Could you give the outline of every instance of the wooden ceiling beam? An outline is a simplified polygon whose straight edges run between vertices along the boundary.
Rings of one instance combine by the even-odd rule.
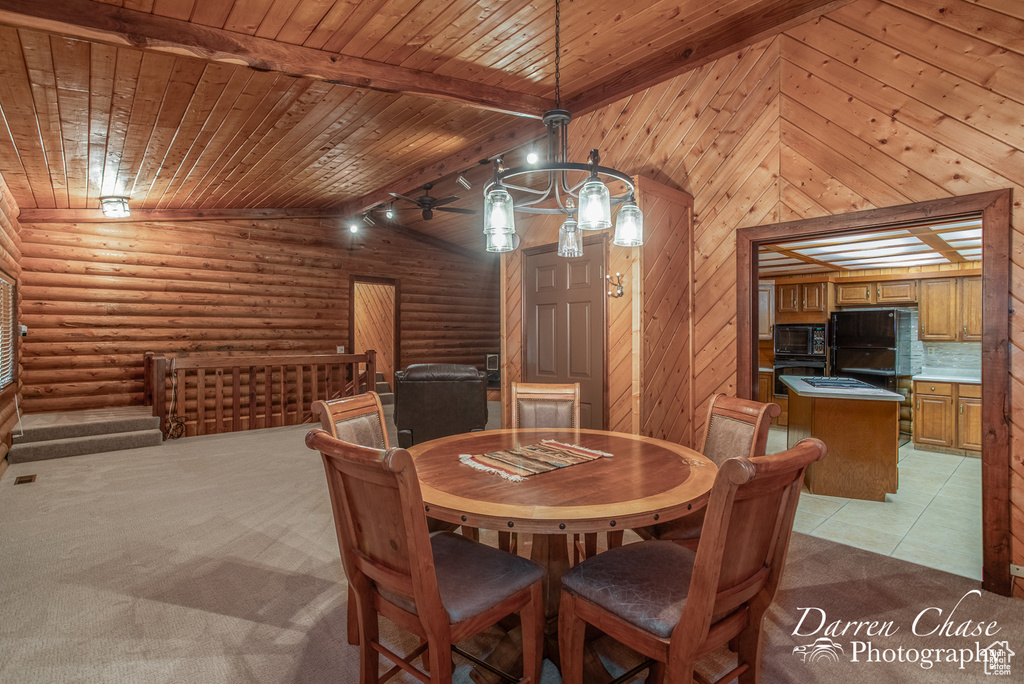
[[[728,16],[707,30],[677,42],[665,50],[607,79],[598,87],[574,95],[566,100],[566,108],[578,116],[612,103],[622,98],[653,86],[805,22],[847,4],[853,0],[761,0],[740,13]]]
[[[263,71],[272,71],[302,78],[310,78],[357,88],[443,99],[475,107],[536,119],[555,104],[549,99],[431,73],[223,30],[89,0],[62,0],[58,2],[39,2],[35,0],[0,0],[0,23],[19,28],[38,30],[90,41],[184,55],[211,61],[242,65]]]

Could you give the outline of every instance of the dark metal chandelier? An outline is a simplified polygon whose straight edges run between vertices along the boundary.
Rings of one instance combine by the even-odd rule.
[[[519,241],[515,231],[514,216],[515,211],[534,214],[564,214],[566,218],[559,232],[558,256],[573,257],[582,255],[582,239],[579,231],[596,231],[611,228],[611,206],[622,204],[617,213],[613,243],[622,246],[640,246],[643,240],[642,213],[635,200],[635,185],[630,175],[609,167],[601,166],[598,149],[591,150],[587,163],[567,162],[568,150],[567,130],[572,114],[561,107],[560,84],[560,3],[555,0],[555,72],[556,108],[545,113],[542,120],[547,129],[546,140],[546,161],[506,169],[501,158],[494,161],[494,178],[484,186],[484,230],[487,251],[504,252],[515,250]],[[621,181],[629,189],[621,195],[612,197],[603,179]],[[539,178],[547,182],[534,185],[528,183]]]

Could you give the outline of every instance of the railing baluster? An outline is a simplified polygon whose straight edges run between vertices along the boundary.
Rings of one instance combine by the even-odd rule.
[[[242,427],[241,414],[241,388],[240,369],[237,365],[232,368],[232,431],[241,431]]]
[[[223,410],[224,398],[223,368],[218,368],[215,373],[216,377],[215,384],[215,423],[214,434],[218,434],[223,431],[224,423],[224,414]]]
[[[304,394],[303,390],[304,380],[303,365],[295,365],[296,378],[295,382],[296,392],[296,407],[295,420],[294,424],[299,424],[304,421],[305,413]]]
[[[206,435],[205,416],[205,369],[199,368],[197,371],[197,435]]]
[[[248,368],[249,395],[248,412],[248,429],[257,429],[257,382],[256,367],[251,365]]]
[[[273,394],[272,367],[268,365],[264,369],[264,428],[273,427]]]

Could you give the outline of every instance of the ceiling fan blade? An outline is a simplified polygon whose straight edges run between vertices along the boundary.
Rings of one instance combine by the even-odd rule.
[[[466,214],[477,214],[476,210],[459,208],[451,207],[435,207],[435,210],[440,211],[455,213]]]
[[[458,200],[460,198],[457,196],[451,196],[449,197],[435,200],[433,203],[435,207],[453,202]]]
[[[393,193],[388,193],[396,198],[402,199],[413,203],[418,205],[418,200],[407,196],[391,192]]]

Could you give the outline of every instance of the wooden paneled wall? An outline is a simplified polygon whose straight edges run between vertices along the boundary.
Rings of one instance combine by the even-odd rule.
[[[23,226],[23,322],[31,328],[23,352],[24,411],[41,412],[142,403],[142,353],[262,353],[267,352],[334,353],[338,344],[349,344],[349,275],[384,276],[399,280],[403,363],[444,362],[483,365],[484,354],[499,347],[497,259],[471,259],[415,240],[402,231],[374,227],[353,238],[339,221],[214,221],[202,223],[36,224]]]
[[[860,0],[789,32],[781,38],[781,176],[779,216],[785,220],[835,214],[863,208],[884,207],[1003,188],[1013,189],[1010,306],[1019,312],[1024,304],[1021,247],[1024,242],[1024,63],[1024,5],[1016,2],[969,2],[923,3],[912,0]],[[1024,331],[1016,314],[1010,318],[1012,474],[1011,479],[1011,562],[1024,565],[1024,355]],[[1015,577],[1014,594],[1024,597],[1024,581]]]
[[[21,278],[21,245],[20,226],[17,218],[19,209],[2,177],[0,177],[0,268],[16,280],[17,285],[15,290],[17,299],[16,304],[20,306],[21,292],[20,282]],[[0,392],[0,475],[7,468],[6,453],[11,441],[11,434],[18,421],[17,408],[17,396],[20,392],[21,378],[18,357],[15,361],[16,381]],[[21,347],[19,343],[16,348],[19,358]]]
[[[1009,1],[924,3],[913,0],[858,0],[766,43],[760,43],[574,121],[570,128],[571,159],[584,158],[589,147],[600,147],[603,163],[686,191],[694,197],[693,276],[693,403],[679,421],[701,421],[708,396],[716,392],[736,393],[735,230],[744,227],[1007,188],[1013,189],[1011,307],[1024,312],[1024,65],[1024,4]],[[1018,314],[1010,318],[1011,343],[1012,563],[1024,565],[1024,329]],[[514,264],[505,258],[506,301],[514,285]],[[509,305],[503,326],[515,330],[517,310]],[[1024,580],[1015,577],[1014,594],[1024,597]]]
[[[395,286],[391,284],[368,282],[355,282],[353,302],[355,328],[353,332],[354,346],[351,353],[362,353],[371,349],[376,351],[376,370],[383,375],[386,382],[392,385],[395,368],[394,350],[395,334]]]

